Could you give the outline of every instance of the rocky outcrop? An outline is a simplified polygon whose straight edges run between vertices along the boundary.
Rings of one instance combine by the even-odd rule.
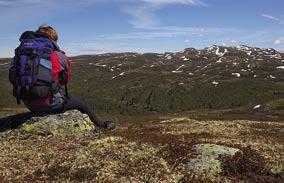
[[[25,122],[18,130],[22,133],[25,134],[35,134],[47,136],[52,135],[52,136],[61,135],[77,135],[81,134],[95,130],[95,126],[94,125],[86,114],[83,114],[77,110],[72,110],[64,113],[58,114],[49,115],[37,117],[33,117]]]
[[[222,163],[221,158],[222,156],[233,157],[237,152],[241,152],[239,149],[230,147],[213,144],[198,144],[194,146],[193,147],[196,153],[196,156],[189,161],[186,166],[187,171],[193,172],[197,174],[217,175],[221,173],[222,171]]]

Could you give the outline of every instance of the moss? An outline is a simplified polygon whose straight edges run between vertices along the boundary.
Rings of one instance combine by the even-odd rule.
[[[81,135],[89,131],[95,130],[95,126],[93,124],[87,116],[82,114],[78,111],[68,111],[64,113],[56,115],[50,115],[42,117],[35,117],[23,124],[19,129],[20,132],[24,134],[35,134],[47,136],[50,135],[54,136],[59,135]]]

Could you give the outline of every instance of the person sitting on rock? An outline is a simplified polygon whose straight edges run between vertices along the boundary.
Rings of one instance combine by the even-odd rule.
[[[87,114],[96,126],[108,129],[112,129],[116,128],[116,120],[110,121],[102,121],[97,117],[90,106],[85,102],[69,96],[67,88],[67,83],[70,79],[71,71],[71,67],[70,60],[57,44],[58,36],[56,31],[51,26],[41,26],[35,31],[27,31],[22,34],[20,38],[21,43],[15,50],[15,55],[11,63],[11,66],[9,70],[9,79],[13,86],[13,94],[17,99],[18,105],[21,99],[29,110],[34,113],[58,113],[70,110],[76,109],[83,113]],[[65,92],[63,92],[63,86],[65,86]]]

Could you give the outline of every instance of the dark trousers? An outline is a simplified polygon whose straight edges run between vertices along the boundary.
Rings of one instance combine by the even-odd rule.
[[[100,120],[95,114],[91,107],[85,102],[81,100],[75,98],[71,96],[70,95],[68,99],[65,99],[65,102],[63,107],[63,111],[71,110],[76,109],[80,111],[82,113],[84,113],[88,115],[90,119],[96,126],[101,127],[105,127],[105,125],[104,121]]]

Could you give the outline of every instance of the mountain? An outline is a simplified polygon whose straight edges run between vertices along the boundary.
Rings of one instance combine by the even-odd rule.
[[[163,54],[155,53],[147,53],[143,54],[135,53],[111,53],[96,55],[87,55],[77,56],[72,58],[72,81],[69,85],[70,93],[85,99],[91,102],[96,110],[101,113],[112,113],[131,114],[144,113],[149,111],[161,113],[174,112],[183,112],[204,109],[239,109],[248,112],[254,111],[263,112],[279,116],[283,113],[284,107],[284,53],[271,48],[265,49],[240,45],[236,47],[227,47],[214,45],[203,49],[186,48],[182,51],[174,53],[168,52]],[[11,95],[11,87],[7,81],[7,70],[9,66],[9,59],[0,59],[0,69],[1,97],[1,107],[15,107],[15,100]]]
[[[284,160],[283,141],[284,133],[284,85],[283,78],[284,56],[282,52],[272,49],[260,49],[242,45],[237,47],[213,46],[199,50],[190,47],[180,52],[159,54],[155,53],[113,53],[97,55],[85,55],[72,58],[72,80],[69,86],[71,94],[87,99],[104,120],[112,117],[101,115],[103,113],[118,117],[117,129],[109,131],[95,127],[86,115],[74,110],[58,114],[42,115],[34,115],[30,113],[22,113],[25,109],[18,107],[11,93],[12,88],[8,81],[9,59],[0,59],[0,66],[0,182],[168,182],[262,182],[281,183],[284,178],[283,170]]]

